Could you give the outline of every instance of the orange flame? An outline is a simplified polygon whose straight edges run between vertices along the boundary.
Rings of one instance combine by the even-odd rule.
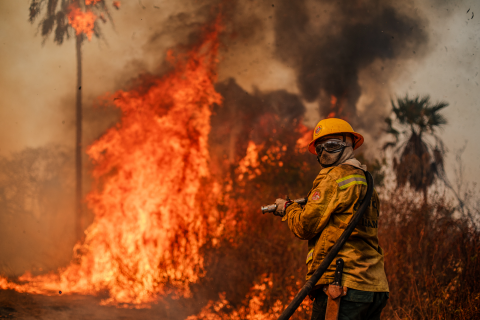
[[[308,145],[311,141],[313,136],[313,132],[306,127],[302,122],[298,126],[297,130],[301,135],[301,136],[297,141],[295,146],[296,152],[300,153],[307,152],[308,148]]]
[[[261,171],[257,167],[259,166],[258,153],[258,148],[253,141],[249,141],[248,148],[247,146],[246,154],[244,158],[240,160],[239,165],[236,171],[238,175],[238,180],[241,181],[243,180],[245,174],[248,174],[248,180],[253,179],[256,175],[260,175]]]
[[[84,12],[79,8],[73,4],[69,8],[68,18],[69,24],[76,30],[76,35],[80,35],[82,33],[86,34],[90,41],[93,34],[94,23],[97,17],[93,12],[89,11]]]
[[[331,95],[330,106],[330,110],[331,110],[327,117],[328,118],[332,118],[336,117],[336,111],[333,110],[339,109],[338,108],[337,104],[338,98],[333,95]]]
[[[85,5],[95,5],[97,3],[103,1],[101,0],[85,0]]]
[[[266,289],[271,289],[273,284],[271,277],[263,273],[260,280],[251,287],[242,304],[238,306],[233,306],[225,297],[223,293],[219,293],[219,300],[215,301],[211,300],[208,303],[197,315],[190,316],[185,320],[225,320],[223,319],[234,320],[250,319],[261,320],[276,320],[287,306],[279,300],[269,301],[269,296]],[[312,304],[309,299],[305,299],[296,311],[301,312],[303,308],[308,312],[312,308]],[[296,288],[288,287],[284,290],[290,294],[289,300],[292,300],[297,292]],[[267,311],[265,305],[270,306]]]
[[[332,107],[336,106],[338,100],[337,97],[336,98],[333,94],[331,97],[331,101],[330,102]]]
[[[202,275],[203,259],[199,251],[202,246],[219,235],[222,224],[214,203],[219,190],[218,184],[211,178],[208,166],[208,140],[212,104],[221,103],[221,96],[214,90],[215,70],[217,64],[218,34],[222,29],[218,18],[214,28],[206,34],[203,42],[187,54],[176,59],[175,70],[155,81],[150,87],[127,91],[119,91],[110,97],[122,112],[122,121],[89,147],[87,153],[96,165],[93,174],[102,187],[90,193],[87,200],[95,215],[94,223],[87,229],[84,243],[75,245],[74,251],[78,253],[75,261],[58,273],[34,277],[27,273],[18,280],[29,282],[20,286],[0,277],[0,288],[51,295],[60,290],[64,293],[95,294],[101,290],[108,290],[110,297],[101,303],[122,306],[144,307],[161,295],[171,293],[182,296],[189,296],[189,285],[196,282]]]

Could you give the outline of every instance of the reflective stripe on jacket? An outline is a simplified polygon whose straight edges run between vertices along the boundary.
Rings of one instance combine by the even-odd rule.
[[[303,209],[296,203],[289,206],[282,221],[287,221],[290,229],[299,239],[308,240],[308,252],[306,260],[308,270],[306,278],[308,280],[321,263],[325,256],[343,232],[366,194],[367,184],[363,171],[350,165],[345,164],[334,167],[322,169],[313,184],[313,188],[308,195],[308,201]],[[342,285],[358,290],[378,292],[389,292],[384,266],[383,251],[378,244],[378,236],[379,200],[376,191],[374,191],[368,208],[363,217],[337,256],[345,261]],[[334,278],[335,264],[335,258],[325,273],[316,285],[332,283]]]

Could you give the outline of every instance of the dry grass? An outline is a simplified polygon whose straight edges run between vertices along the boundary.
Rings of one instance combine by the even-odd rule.
[[[428,204],[413,201],[410,197],[398,193],[389,195],[389,201],[383,201],[380,231],[380,239],[386,253],[385,259],[391,294],[389,303],[384,313],[384,318],[395,319],[478,319],[480,315],[480,264],[479,260],[480,242],[480,233],[468,223],[466,217],[454,217],[454,210],[444,197],[434,196]]]

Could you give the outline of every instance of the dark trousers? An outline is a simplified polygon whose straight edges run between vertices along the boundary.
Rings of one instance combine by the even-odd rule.
[[[347,295],[341,298],[339,314],[338,320],[380,320],[380,316],[383,309],[386,305],[390,294],[386,292],[374,292],[362,291],[348,288]],[[311,294],[314,298],[312,315],[311,320],[324,320],[326,311],[328,297],[323,291],[322,289],[317,289]]]

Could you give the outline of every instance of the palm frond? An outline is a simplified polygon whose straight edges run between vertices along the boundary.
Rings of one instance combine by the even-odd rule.
[[[395,142],[388,142],[384,144],[382,148],[382,150],[385,150],[391,147],[395,147],[397,143]]]
[[[426,95],[421,98],[418,95],[416,99],[416,104],[422,108],[424,108],[430,104],[430,96],[428,95]]]
[[[54,16],[55,14],[56,9],[58,2],[58,0],[48,0],[47,9],[47,16]]]
[[[41,23],[41,34],[43,37],[47,37],[51,32],[53,29],[55,22],[55,16],[48,16],[48,17],[44,19]]]
[[[100,26],[98,22],[96,21],[95,21],[93,30],[94,34],[95,37],[97,38],[101,38],[102,35]]]
[[[433,134],[436,128],[440,127],[448,123],[445,117],[439,113],[440,110],[448,106],[449,104],[445,102],[441,102],[431,106],[430,106],[426,109],[425,113],[428,120],[427,123],[427,127],[429,131]]]
[[[434,132],[436,128],[440,127],[448,123],[447,122],[446,118],[443,115],[436,113],[430,116],[428,120],[428,127],[431,132]]]
[[[432,111],[433,112],[437,112],[442,109],[450,105],[448,104],[450,103],[444,102],[440,102],[436,104],[431,107]]]
[[[68,24],[66,20],[67,20],[64,12],[62,11],[58,11],[56,15],[56,26],[55,33],[54,42],[60,45],[63,43],[65,37],[68,38]]]
[[[111,15],[107,5],[106,5],[105,1],[102,1],[98,3],[100,6],[100,10],[105,13],[108,18],[108,19],[112,24],[113,28],[115,29],[114,21]]]
[[[39,31],[43,37],[42,46],[46,41],[47,37],[54,31],[54,42],[60,45],[66,39],[70,38],[70,26],[66,17],[69,12],[69,8],[72,3],[78,3],[78,0],[31,0],[29,10],[29,21],[33,23],[33,22],[41,13],[43,10],[44,14],[42,21],[39,24]],[[113,25],[113,21],[105,1],[103,0],[87,7],[94,9],[100,17],[104,12]],[[94,35],[98,38],[105,40],[101,32],[100,26],[95,22],[94,31]]]
[[[43,2],[45,1],[43,0],[32,0],[30,4],[29,11],[29,20],[32,24],[34,22],[36,18],[39,14],[41,10],[42,1]]]
[[[393,128],[392,124],[393,122],[391,118],[386,118],[385,121],[387,125],[387,129],[386,127],[385,132],[388,134],[393,134],[391,135],[395,136],[396,141],[398,142],[398,137],[400,134],[400,132],[394,128]]]
[[[392,127],[389,128],[385,131],[390,134],[394,135],[398,142],[398,137],[400,134],[401,133],[394,128]]]
[[[405,118],[404,113],[405,115],[404,108],[404,104],[402,99],[398,98],[397,101],[398,108],[393,101],[392,99],[391,101],[392,107],[392,111],[393,111],[396,117],[396,118],[400,123],[401,124],[405,124]]]

